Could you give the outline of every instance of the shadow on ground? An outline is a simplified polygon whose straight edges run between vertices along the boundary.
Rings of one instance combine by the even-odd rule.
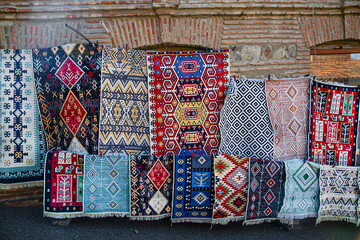
[[[42,208],[26,207],[27,208],[13,207],[0,207],[0,239],[5,240],[28,239],[32,240],[45,239],[57,240],[58,239],[101,239],[105,240],[118,239],[207,239],[219,239],[224,240],[231,239],[272,240],[270,239],[283,240],[292,240],[301,239],[314,240],[320,239],[333,240],[331,239],[351,240],[360,239],[360,229],[353,224],[341,222],[324,222],[315,227],[315,219],[306,219],[301,222],[302,230],[295,232],[287,232],[282,225],[275,223],[267,223],[259,225],[243,226],[241,222],[228,224],[224,226],[220,225],[213,225],[212,230],[210,224],[181,223],[171,225],[170,220],[166,219],[157,221],[130,221],[126,218],[79,218],[71,220],[69,227],[53,227],[51,218],[44,218],[42,214]]]

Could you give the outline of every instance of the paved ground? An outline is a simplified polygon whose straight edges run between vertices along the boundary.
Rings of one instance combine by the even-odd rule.
[[[230,239],[248,239],[255,240],[259,239],[268,240],[274,239],[279,240],[292,240],[301,239],[312,240],[323,239],[329,240],[336,239],[347,240],[360,239],[360,229],[353,224],[340,222],[324,222],[315,227],[315,219],[307,219],[302,222],[302,230],[295,232],[287,232],[281,225],[274,223],[268,223],[259,225],[247,226],[242,226],[242,223],[231,223],[225,226],[215,225],[210,231],[210,224],[203,224],[181,223],[171,225],[169,219],[157,221],[130,221],[126,218],[103,218],[99,219],[83,218],[73,219],[68,227],[54,227],[50,218],[43,218],[41,208],[0,207],[0,239],[5,240],[28,239],[32,240],[45,239],[55,240],[60,239],[101,239],[105,240],[116,239],[217,239],[225,240]]]

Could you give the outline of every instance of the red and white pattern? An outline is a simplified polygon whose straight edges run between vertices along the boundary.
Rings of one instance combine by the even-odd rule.
[[[151,150],[153,155],[177,155],[181,153],[204,153],[209,154],[216,153],[220,143],[219,118],[220,110],[223,104],[224,98],[225,86],[229,79],[229,52],[225,50],[218,51],[173,53],[148,53],[148,69],[150,109],[150,122]]]
[[[226,223],[230,221],[234,221],[243,220],[246,206],[248,179],[248,170],[249,158],[239,158],[231,155],[221,154],[214,160],[215,184],[215,204],[213,210],[213,223]]]
[[[308,110],[309,96],[309,78],[295,78],[293,79],[287,79],[265,82],[267,98],[269,109],[270,119],[274,129],[275,141],[274,159],[279,160],[289,160],[295,157],[300,158],[305,158],[307,155],[307,139],[309,108]]]

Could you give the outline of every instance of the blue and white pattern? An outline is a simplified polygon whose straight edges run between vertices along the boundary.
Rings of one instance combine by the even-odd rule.
[[[174,176],[174,192],[173,203],[172,222],[211,222],[213,203],[215,197],[214,190],[213,156],[209,155],[205,155],[187,156],[181,155],[183,156],[176,156]]]
[[[85,156],[84,204],[84,214],[89,217],[110,216],[127,216],[129,213],[130,194],[129,189],[129,155],[111,154],[103,157],[96,155],[89,155]]]
[[[33,73],[33,62],[31,50],[12,50],[6,49],[0,51],[0,188],[6,189],[34,185],[41,185],[43,178],[43,169],[45,154],[45,149],[44,134],[42,128],[36,96]]]

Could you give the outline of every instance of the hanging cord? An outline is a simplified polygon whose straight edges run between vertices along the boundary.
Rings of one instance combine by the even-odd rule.
[[[65,28],[66,27],[72,30],[78,34],[82,37],[90,44],[92,44],[92,46],[95,46],[95,44],[93,43],[81,33],[72,27],[67,24],[65,24]]]

